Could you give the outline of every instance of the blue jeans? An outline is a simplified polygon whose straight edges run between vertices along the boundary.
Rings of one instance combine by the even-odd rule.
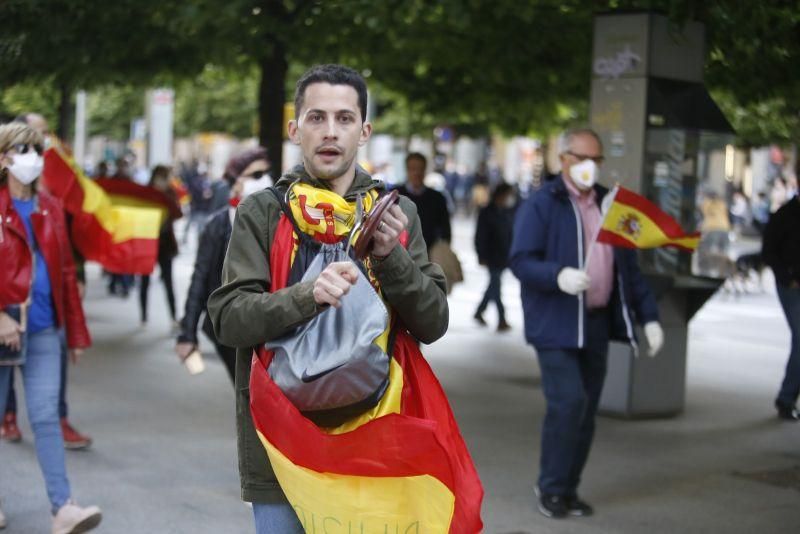
[[[66,473],[64,446],[59,420],[58,407],[60,374],[62,365],[60,342],[58,331],[53,328],[49,328],[28,336],[26,363],[20,367],[23,377],[29,421],[33,431],[37,458],[44,477],[48,496],[54,513],[70,499],[71,492]],[[10,380],[9,376],[15,367],[0,366],[0,413],[4,413]]]
[[[290,504],[275,504],[253,503],[253,511],[255,520],[256,534],[303,534],[304,530]]]
[[[791,333],[791,347],[784,378],[775,403],[787,407],[791,407],[795,405],[800,394],[800,289],[792,288],[778,284],[777,289],[778,297],[786,317]]]
[[[476,315],[481,315],[486,309],[490,302],[495,302],[498,312],[499,320],[500,324],[505,322],[505,313],[503,304],[501,300],[501,279],[504,268],[493,268],[489,267],[490,280],[482,300],[477,309]]]
[[[66,339],[63,331],[60,332],[61,350],[61,356],[62,362],[60,376],[59,405],[59,414],[60,418],[67,418],[68,414],[68,409],[66,401],[67,376],[68,362],[68,349],[66,343]],[[17,413],[16,393],[14,383],[14,375],[12,372],[9,378],[10,384],[6,406],[4,412],[0,412],[0,414],[5,413]]]
[[[596,413],[606,373],[610,323],[608,311],[600,311],[588,316],[586,324],[586,347],[582,349],[547,349],[537,350],[547,408],[542,430],[539,487],[541,493],[551,495],[576,496],[581,474],[587,460],[593,439]]]

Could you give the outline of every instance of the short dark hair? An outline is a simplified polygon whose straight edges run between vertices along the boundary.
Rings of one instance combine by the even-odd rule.
[[[427,159],[422,153],[416,152],[411,152],[406,156],[405,160],[406,166],[411,160],[416,159],[422,162],[425,167],[427,168]]]
[[[316,65],[303,74],[296,84],[295,99],[295,117],[297,118],[303,106],[306,88],[310,85],[317,83],[327,83],[333,85],[347,85],[353,87],[357,93],[362,122],[366,120],[368,96],[366,82],[358,72],[351,68],[336,64]]]
[[[231,158],[226,166],[223,177],[231,187],[241,175],[244,170],[251,164],[256,161],[263,160],[269,164],[268,152],[266,148],[259,146],[244,151]]]
[[[491,203],[496,203],[498,199],[507,194],[513,193],[514,189],[511,185],[503,181],[497,184],[492,192],[491,197]]]

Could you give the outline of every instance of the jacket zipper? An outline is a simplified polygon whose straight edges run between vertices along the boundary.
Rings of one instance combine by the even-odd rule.
[[[635,355],[638,355],[638,344],[636,341],[634,334],[632,321],[631,321],[624,289],[622,277],[621,273],[617,273],[617,282],[619,287],[623,318],[625,322],[627,334]]]
[[[576,219],[578,246],[578,263],[579,269],[584,269],[584,250],[582,222],[578,208],[572,198],[568,198],[573,209]],[[578,348],[584,348],[584,292],[580,292],[577,296],[579,305],[578,310]]]

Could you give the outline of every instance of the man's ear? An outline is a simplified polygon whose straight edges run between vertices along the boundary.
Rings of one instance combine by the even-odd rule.
[[[372,131],[372,124],[369,122],[364,122],[361,128],[361,133],[359,141],[359,146],[364,146],[369,139],[371,135]]]
[[[287,131],[289,138],[292,143],[296,145],[300,145],[300,140],[298,130],[298,125],[297,120],[289,120],[287,127]]]

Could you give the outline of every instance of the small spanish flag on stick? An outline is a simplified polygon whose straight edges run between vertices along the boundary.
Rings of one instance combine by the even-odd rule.
[[[620,247],[644,249],[662,247],[671,247],[690,252],[696,249],[700,240],[700,233],[685,233],[677,221],[665,213],[660,208],[644,197],[617,185],[610,193],[612,201],[603,203],[608,206],[604,214],[603,223],[595,240]]]

